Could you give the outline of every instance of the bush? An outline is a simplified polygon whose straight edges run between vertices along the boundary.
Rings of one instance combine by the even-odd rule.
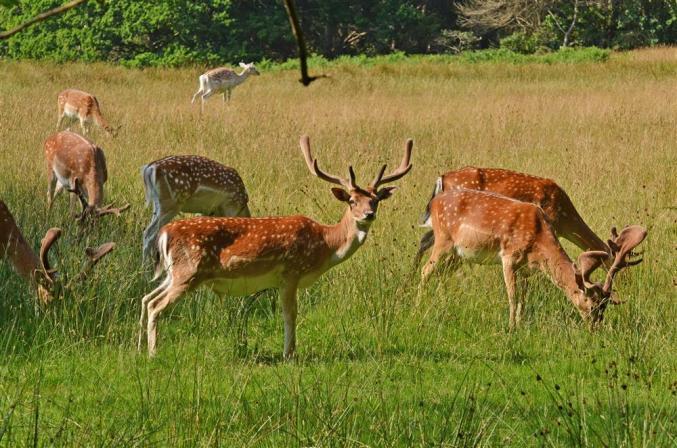
[[[539,49],[540,45],[538,37],[534,35],[529,35],[523,32],[516,32],[500,40],[500,47],[517,53],[526,54],[533,54]]]

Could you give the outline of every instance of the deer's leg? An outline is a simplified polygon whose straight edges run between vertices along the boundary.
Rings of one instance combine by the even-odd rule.
[[[435,240],[433,230],[427,232],[422,236],[420,241],[419,248],[415,257],[415,266],[418,267],[423,255],[428,249],[434,245]]]
[[[191,104],[195,104],[194,103],[197,97],[203,93],[202,87],[201,85],[197,92],[193,95],[191,102]]]
[[[59,117],[57,123],[56,128],[57,132],[60,128],[62,124],[64,117],[64,115],[62,111],[59,112]]]
[[[83,134],[87,134],[86,117],[82,115],[78,115],[81,128]]]
[[[189,282],[175,283],[173,280],[169,286],[154,298],[147,303],[147,316],[148,314],[147,330],[148,352],[150,357],[154,356],[156,352],[157,320],[160,313],[169,305],[178,299],[189,287]]]
[[[502,261],[504,280],[509,302],[509,328],[511,331],[515,328],[517,309],[515,301],[516,291],[516,276],[512,260],[508,257],[504,257]],[[520,311],[521,313],[521,306]]]
[[[282,305],[282,311],[284,323],[284,350],[283,355],[285,360],[290,360],[294,355],[296,344],[296,330],[297,308],[297,285],[295,281],[286,285],[280,289],[280,294]]]
[[[148,303],[164,291],[169,285],[171,281],[171,277],[167,275],[166,279],[156,288],[142,298],[141,305],[141,313],[139,321],[138,347],[138,351],[142,350],[141,349],[144,323],[144,318],[146,314]]]
[[[526,296],[527,288],[527,281],[525,275],[517,275],[516,285],[517,289],[516,294],[517,299],[516,310],[516,325],[519,325],[521,321],[521,317]]]
[[[444,238],[438,238],[435,242],[430,258],[423,268],[422,273],[421,284],[425,283],[438,266],[442,262],[444,257],[449,257],[451,266],[454,270],[458,264],[458,257],[452,254],[453,244],[451,240]]]
[[[56,194],[60,189],[56,191],[57,184],[57,180],[56,176],[51,169],[48,172],[48,180],[47,203],[47,208],[49,212],[52,207],[54,198]]]

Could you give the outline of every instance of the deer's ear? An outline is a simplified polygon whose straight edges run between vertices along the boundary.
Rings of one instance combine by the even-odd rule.
[[[349,202],[350,198],[350,194],[343,189],[335,187],[334,186],[331,190],[334,196],[340,201],[345,202]]]
[[[394,186],[389,186],[391,187],[385,187],[379,190],[376,194],[376,195],[379,200],[383,200],[387,199],[392,196],[392,193],[398,188]]]

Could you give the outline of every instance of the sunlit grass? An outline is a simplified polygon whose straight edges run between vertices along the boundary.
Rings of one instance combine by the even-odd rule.
[[[62,226],[65,234],[54,257],[63,272],[77,273],[85,246],[114,240],[119,246],[88,281],[47,309],[39,309],[29,288],[2,262],[0,271],[0,445],[57,445],[387,446],[396,445],[497,446],[670,446],[676,442],[675,266],[677,166],[677,60],[674,48],[613,55],[607,63],[541,64],[384,63],[366,67],[343,64],[330,69],[331,77],[301,88],[296,71],[267,72],[237,88],[227,108],[217,96],[208,101],[204,117],[190,102],[200,70],[129,70],[107,65],[0,63],[0,193],[35,248],[49,226]],[[329,272],[300,296],[297,362],[282,364],[282,319],[270,307],[271,293],[250,305],[245,298],[220,299],[205,291],[192,292],[164,314],[159,324],[159,354],[153,361],[135,351],[140,297],[151,288],[149,272],[141,267],[141,233],[149,220],[139,170],[143,164],[168,154],[203,154],[238,169],[248,188],[254,215],[304,214],[326,223],[337,221],[343,211],[325,183],[309,175],[298,148],[299,135],[309,133],[315,154],[328,171],[344,174],[352,163],[361,182],[368,182],[382,163],[398,164],[406,137],[415,139],[412,173],[400,181],[393,198],[383,204],[366,244],[350,260]],[[531,277],[523,327],[511,334],[507,332],[508,311],[500,267],[466,265],[457,274],[438,276],[418,295],[418,273],[411,268],[420,232],[416,225],[438,173],[468,165],[504,167],[556,179],[567,191],[590,226],[604,237],[612,225],[641,224],[649,229],[644,263],[620,277],[616,288],[627,304],[609,309],[604,328],[590,334],[565,296],[540,275]],[[97,94],[105,117],[123,127],[117,140],[93,134],[107,154],[110,179],[105,188],[109,201],[133,205],[120,219],[109,217],[85,235],[68,216],[66,197],[61,197],[48,220],[45,209],[46,177],[41,144],[56,125],[56,94],[68,86]]]

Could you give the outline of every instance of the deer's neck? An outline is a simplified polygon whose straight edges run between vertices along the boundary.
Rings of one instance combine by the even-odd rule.
[[[23,237],[17,233],[13,233],[9,235],[8,246],[6,249],[8,258],[17,273],[23,278],[28,281],[32,281],[35,270],[40,269],[40,262],[36,254],[31,249]]]
[[[538,262],[541,268],[550,278],[565,294],[571,302],[578,306],[581,302],[585,300],[584,294],[579,285],[576,278],[576,273],[574,264],[554,236],[548,235],[547,239],[544,243],[539,245],[538,256]]]
[[[239,84],[243,82],[250,76],[250,72],[249,72],[245,69],[243,69],[243,70],[238,76],[237,84]]]
[[[369,225],[362,227],[358,226],[350,211],[351,210],[347,210],[340,222],[334,226],[325,226],[325,241],[332,252],[329,265],[333,266],[342,262],[349,258],[365,241],[368,233]]]

